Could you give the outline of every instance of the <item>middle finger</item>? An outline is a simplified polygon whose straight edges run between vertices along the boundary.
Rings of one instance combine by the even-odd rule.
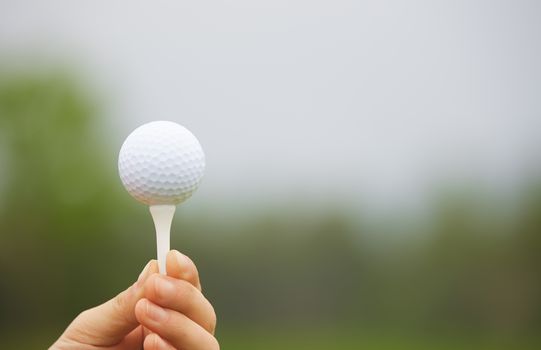
[[[155,303],[165,308],[177,311],[185,315],[209,332],[213,334],[216,323],[216,316],[213,307],[198,289],[188,282],[157,274],[153,274],[145,283],[145,297]]]

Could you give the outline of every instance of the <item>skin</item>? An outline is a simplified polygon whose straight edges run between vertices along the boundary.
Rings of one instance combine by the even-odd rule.
[[[203,296],[197,268],[190,258],[174,250],[167,254],[167,276],[159,275],[157,262],[153,259],[147,264],[134,284],[107,302],[79,314],[49,350],[96,350],[100,349],[117,350],[219,350],[219,345],[214,335],[216,324],[216,315],[210,302]]]

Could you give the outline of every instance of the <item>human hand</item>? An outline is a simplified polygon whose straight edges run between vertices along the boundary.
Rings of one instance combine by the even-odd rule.
[[[156,261],[150,261],[134,284],[126,290],[104,304],[82,312],[70,325],[57,341],[51,346],[50,350],[92,349],[125,350],[143,349],[147,350],[175,349],[190,350],[219,350],[219,345],[213,335],[216,323],[216,317],[212,305],[206,300],[201,292],[201,286],[197,270],[193,262],[187,257],[176,251],[170,251],[167,256],[167,276],[157,275],[158,267]]]

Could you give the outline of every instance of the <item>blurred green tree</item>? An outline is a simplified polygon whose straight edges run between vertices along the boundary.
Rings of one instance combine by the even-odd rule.
[[[107,293],[120,286],[106,272],[102,277],[94,275],[107,263],[107,257],[115,256],[113,246],[107,243],[115,239],[119,221],[133,206],[117,204],[122,200],[121,187],[114,180],[115,156],[106,157],[107,144],[100,128],[98,105],[91,102],[90,94],[68,73],[54,71],[47,73],[3,74],[0,79],[0,118],[2,185],[0,208],[0,269],[4,277],[0,283],[0,325],[12,325],[17,322],[41,322],[51,317],[58,320],[72,317],[76,311],[103,294],[92,291],[101,280]],[[136,226],[137,216],[128,220]],[[122,253],[126,257],[133,256],[132,251]]]

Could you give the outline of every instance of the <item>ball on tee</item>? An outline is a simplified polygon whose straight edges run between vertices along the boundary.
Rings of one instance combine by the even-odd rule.
[[[176,123],[167,121],[155,121],[143,125],[134,130],[125,140],[120,150],[118,164],[120,178],[127,191],[137,200],[148,205],[176,205],[186,200],[196,190],[203,175],[205,166],[205,157],[201,145],[195,136],[184,127]]]

